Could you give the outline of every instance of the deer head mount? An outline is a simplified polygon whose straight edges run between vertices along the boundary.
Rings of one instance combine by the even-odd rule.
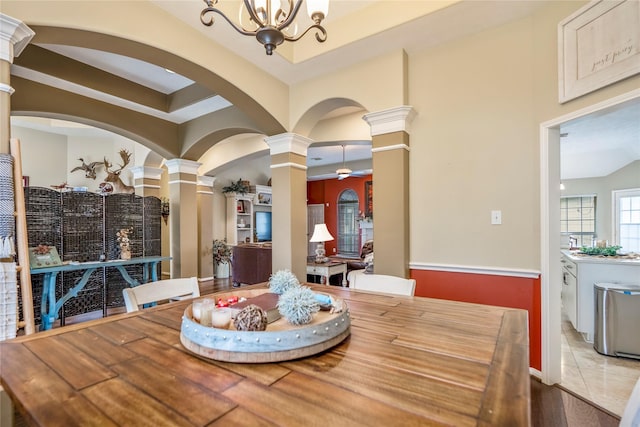
[[[121,149],[119,153],[123,163],[119,165],[119,169],[115,170],[111,170],[112,164],[107,161],[105,156],[104,161],[105,170],[107,173],[107,177],[105,178],[105,182],[111,183],[114,189],[113,193],[127,193],[131,194],[135,192],[134,186],[125,185],[121,178],[120,179],[120,174],[125,167],[130,163],[131,153],[125,149]]]
[[[85,177],[96,180],[96,169],[98,166],[102,166],[103,162],[93,162],[86,164],[83,158],[77,159],[82,162],[81,166],[73,168],[70,172],[72,173],[76,171],[81,170],[85,172]]]

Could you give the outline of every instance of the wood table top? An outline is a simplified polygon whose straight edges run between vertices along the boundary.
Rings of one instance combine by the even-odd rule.
[[[311,284],[314,290],[331,293],[347,301],[351,315],[351,335],[335,347],[315,355],[296,360],[264,364],[236,364],[203,359],[186,350],[180,343],[181,318],[188,301],[166,304],[134,313],[118,315],[17,338],[0,344],[0,374],[2,385],[28,423],[41,426],[101,425],[148,426],[214,425],[291,426],[390,425],[530,425],[530,394],[526,311],[418,297],[391,296]]]

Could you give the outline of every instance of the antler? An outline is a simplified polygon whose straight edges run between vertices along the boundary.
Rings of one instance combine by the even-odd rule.
[[[119,152],[121,158],[123,162],[124,163],[119,165],[120,167],[118,170],[112,171],[110,169],[113,165],[107,161],[106,157],[105,156],[104,161],[105,171],[110,174],[112,173],[117,174],[118,174],[130,163],[131,153],[127,150],[122,148]]]
[[[131,154],[128,150],[124,149],[120,149],[119,153],[123,161],[123,163],[120,168],[120,170],[124,169],[129,163],[130,162]]]
[[[105,156],[103,159],[104,159],[103,162],[105,167],[105,171],[108,173],[114,173],[108,169],[113,165],[107,161],[109,160],[107,160]]]

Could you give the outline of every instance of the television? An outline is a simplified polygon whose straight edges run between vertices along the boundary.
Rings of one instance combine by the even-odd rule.
[[[257,211],[255,214],[255,228],[257,236],[258,242],[272,241],[272,213],[264,211]]]

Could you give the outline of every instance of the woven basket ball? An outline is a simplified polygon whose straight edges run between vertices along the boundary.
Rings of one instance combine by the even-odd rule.
[[[267,324],[267,313],[257,305],[251,304],[246,307],[237,313],[234,322],[235,330],[242,331],[262,331],[266,330]]]

